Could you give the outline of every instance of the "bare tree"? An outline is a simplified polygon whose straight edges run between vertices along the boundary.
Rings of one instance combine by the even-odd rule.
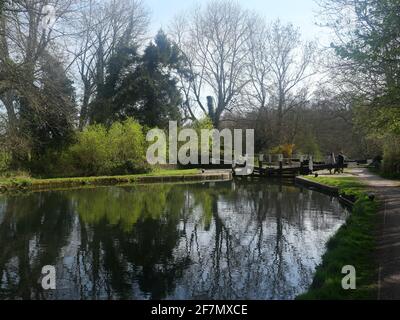
[[[263,109],[268,106],[270,95],[272,78],[271,71],[272,67],[271,62],[271,54],[269,44],[266,37],[269,31],[264,21],[259,21],[254,27],[252,34],[248,42],[249,58],[249,62],[246,71],[250,80],[248,85],[246,88],[246,92],[245,99],[247,100],[247,104],[250,108]]]
[[[247,43],[251,35],[252,25],[256,22],[255,15],[243,9],[235,2],[223,0],[213,0],[204,7],[197,7],[186,20],[179,20],[172,28],[172,33],[187,60],[187,64],[190,70],[189,85],[186,85],[186,94],[190,88],[191,101],[187,95],[186,108],[193,117],[196,113],[195,107],[212,119],[215,126],[219,125],[224,112],[233,110],[240,101],[240,97],[249,81],[246,77],[245,71],[248,59]],[[216,102],[215,108],[205,106],[203,101],[206,94],[214,95]]]
[[[10,128],[15,127],[17,117],[19,97],[23,96],[30,101],[30,103],[40,108],[40,98],[37,97],[37,89],[41,83],[41,77],[43,74],[41,67],[41,61],[47,56],[50,51],[57,56],[57,41],[68,34],[65,22],[77,8],[78,4],[78,0],[60,0],[52,2],[54,18],[53,25],[48,28],[44,27],[43,21],[46,17],[46,13],[45,9],[49,2],[45,0],[40,1],[36,0],[16,0],[11,2],[6,1],[0,19],[0,100],[7,112],[7,123]]]
[[[249,105],[258,108],[264,108],[269,107],[276,111],[277,117],[277,135],[280,140],[283,139],[283,130],[284,118],[286,114],[298,106],[304,104],[309,91],[308,86],[310,85],[308,81],[315,74],[316,50],[316,45],[312,42],[302,42],[300,32],[292,24],[284,25],[278,20],[268,27],[260,27],[253,32],[249,47],[251,53],[248,68],[250,80],[249,84],[246,88]],[[280,143],[284,141],[278,141]]]
[[[135,47],[140,47],[143,42],[146,38],[149,21],[149,14],[142,1],[138,0],[100,0],[89,0],[86,7],[80,12],[78,41],[74,55],[80,79],[83,88],[82,92],[81,109],[79,125],[81,129],[86,125],[89,115],[89,104],[99,90],[101,90],[104,84],[107,63],[118,47],[124,46]]]

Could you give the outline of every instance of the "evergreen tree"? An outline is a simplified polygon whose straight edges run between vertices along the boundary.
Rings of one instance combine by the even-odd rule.
[[[91,123],[98,123],[105,124],[109,126],[115,121],[124,118],[124,106],[117,96],[118,93],[122,92],[126,89],[124,81],[125,78],[132,68],[134,70],[140,62],[140,58],[135,48],[130,48],[126,46],[120,46],[117,50],[115,55],[110,58],[107,68],[107,75],[105,83],[101,90],[98,91],[96,99],[90,107],[91,111],[90,115]],[[138,101],[137,93],[131,90],[130,92],[131,96],[130,97],[131,101]]]
[[[31,154],[33,160],[38,159],[46,152],[50,150],[60,150],[71,141],[73,134],[76,111],[75,94],[72,81],[68,78],[62,65],[57,59],[49,54],[46,54],[41,60],[41,73],[42,73],[40,86],[36,87],[36,91],[34,100],[29,94],[20,97],[20,132],[29,137],[31,148]]]
[[[132,117],[138,120],[141,124],[151,127],[167,128],[169,120],[181,120],[180,107],[182,100],[177,84],[176,74],[184,70],[181,56],[177,47],[169,41],[164,32],[160,31],[153,42],[147,46],[142,57],[138,57],[135,49],[131,49],[124,47],[119,49],[114,57],[110,61],[104,90],[95,102],[93,108],[92,121],[109,125],[114,121]]]

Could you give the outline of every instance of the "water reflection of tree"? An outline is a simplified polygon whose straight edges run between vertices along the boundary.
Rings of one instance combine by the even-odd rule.
[[[43,292],[39,281],[42,267],[46,265],[56,265],[61,253],[62,248],[67,244],[72,223],[71,204],[66,198],[53,193],[45,193],[32,196],[1,198],[4,216],[0,224],[0,273],[1,279],[0,298],[15,299],[43,299]]]
[[[297,188],[275,185],[263,186],[243,181],[237,185],[234,192],[227,197],[219,196],[213,206],[214,228],[214,243],[202,246],[196,243],[198,262],[197,274],[191,278],[202,279],[198,282],[181,284],[185,287],[191,287],[189,296],[205,298],[283,298],[292,297],[310,283],[316,261],[311,261],[303,255],[307,252],[307,248],[299,248],[309,234],[310,226],[306,226],[310,221],[310,213],[314,216],[319,215],[318,220],[324,220],[324,224],[311,226],[311,230],[325,231],[330,234],[338,221],[325,211],[330,208],[329,199],[322,197],[310,208],[308,199],[304,197],[301,201],[301,195]],[[315,232],[312,242],[319,241],[321,251],[326,239],[318,239]],[[193,228],[194,238],[198,239],[199,228]],[[243,236],[248,237],[248,241],[242,241]],[[280,199],[279,193],[284,195],[284,199]],[[315,204],[323,210],[316,210]],[[211,261],[206,261],[207,256],[211,257]],[[224,209],[229,213],[225,216]],[[247,285],[249,288],[240,288]],[[220,193],[214,189],[215,194]],[[193,234],[188,237],[193,239]],[[204,250],[208,247],[213,249]],[[304,217],[306,211],[308,216]],[[225,205],[219,207],[221,203]]]
[[[184,194],[172,192],[172,185],[154,185],[131,188],[109,188],[101,190],[94,195],[88,190],[89,195],[80,192],[74,195],[78,213],[81,218],[81,232],[89,240],[83,241],[77,253],[77,261],[84,261],[85,273],[80,275],[80,281],[84,283],[80,288],[80,295],[87,298],[119,298],[126,299],[138,294],[137,298],[146,298],[161,299],[174,288],[174,280],[179,277],[183,269],[188,263],[186,259],[174,259],[172,252],[179,242],[180,232],[178,228],[180,215],[184,204]],[[135,290],[136,284],[144,296],[140,296]],[[72,269],[79,267],[77,262]],[[104,284],[109,284],[107,288]]]
[[[229,299],[250,298],[291,298],[310,283],[314,266],[318,261],[312,260],[320,255],[326,240],[340,224],[336,217],[342,209],[328,197],[307,191],[302,191],[290,185],[269,184],[244,181],[210,184],[141,186],[129,188],[102,188],[61,193],[37,194],[20,201],[6,200],[4,219],[0,220],[0,243],[7,243],[18,237],[16,242],[0,254],[0,271],[5,270],[7,281],[2,280],[3,296],[12,297],[41,297],[36,278],[30,276],[45,264],[58,264],[61,278],[61,289],[53,297],[61,297],[91,299],[104,299],[223,298]],[[35,270],[28,270],[26,264],[34,266]],[[15,262],[15,255],[23,262]]]

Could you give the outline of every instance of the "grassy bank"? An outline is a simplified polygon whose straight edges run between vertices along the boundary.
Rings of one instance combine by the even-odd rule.
[[[25,189],[50,189],[54,187],[68,187],[90,185],[108,185],[132,183],[143,181],[163,181],[168,179],[175,180],[181,177],[182,179],[186,178],[194,177],[200,173],[200,171],[196,169],[191,169],[189,170],[156,170],[150,173],[133,175],[117,176],[85,177],[46,179],[37,179],[26,176],[17,176],[9,178],[0,178],[0,192],[4,192],[9,191]]]
[[[379,170],[375,168],[370,167],[369,170],[370,171],[375,174],[378,175],[383,178],[390,180],[400,180],[400,174],[396,173],[385,173],[380,170]]]
[[[375,202],[369,199],[364,186],[355,178],[339,177],[308,177],[312,181],[339,188],[341,194],[354,196],[357,198],[352,213],[345,224],[327,244],[327,251],[323,258],[322,264],[317,269],[312,286],[308,292],[298,297],[301,300],[327,299],[332,300],[361,299],[376,299],[375,291],[376,267],[374,263],[373,254],[375,246],[375,241],[373,236],[377,210],[377,206]],[[344,290],[341,283],[344,276],[341,272],[342,266],[351,265],[356,268],[357,276],[357,290]]]

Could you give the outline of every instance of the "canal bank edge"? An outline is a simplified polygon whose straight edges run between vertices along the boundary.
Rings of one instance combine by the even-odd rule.
[[[357,199],[354,197],[349,196],[344,193],[341,192],[340,188],[324,184],[314,181],[308,179],[303,177],[296,177],[294,182],[298,185],[308,188],[334,196],[338,197],[340,202],[344,205],[349,208],[353,208],[354,205]]]
[[[62,188],[71,188],[89,186],[104,186],[121,185],[143,183],[160,183],[208,181],[223,181],[232,180],[233,176],[231,172],[225,171],[227,172],[209,172],[192,174],[170,175],[138,175],[116,176],[94,177],[63,178],[61,179],[24,179],[13,181],[7,184],[0,184],[0,194],[9,192],[20,191],[43,191]]]
[[[296,184],[311,188],[315,188],[321,191],[328,192],[332,194],[333,195],[339,195],[339,188],[330,186],[313,181],[303,177],[296,177],[295,180]]]
[[[324,183],[320,183],[307,178],[300,177],[295,180],[297,184],[312,188],[324,192],[328,192],[333,195],[346,195],[350,194],[356,200],[352,201],[352,213],[349,217],[346,222],[330,240],[327,244],[327,251],[322,258],[322,262],[317,268],[312,285],[307,292],[297,297],[296,300],[371,300],[377,298],[377,280],[378,278],[376,262],[374,258],[374,253],[376,249],[375,229],[377,218],[378,207],[376,202],[366,193],[366,189],[361,188],[359,183],[352,184],[344,179],[340,184],[340,177],[324,178]],[[345,274],[342,274],[342,268],[349,265],[355,266],[357,274],[357,290],[344,290],[342,287],[342,280]]]

